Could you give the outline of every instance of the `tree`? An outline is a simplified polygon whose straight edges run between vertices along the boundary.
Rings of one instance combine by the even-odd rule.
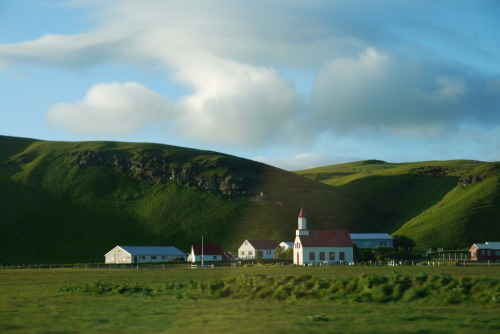
[[[385,260],[392,254],[393,250],[392,248],[383,246],[377,246],[375,249],[375,258],[376,260],[381,262]]]
[[[401,248],[408,251],[411,251],[416,245],[415,241],[412,239],[403,235],[394,235],[393,238],[393,244],[395,249],[397,249]]]
[[[257,262],[261,263],[260,262],[262,261],[263,257],[263,252],[261,251],[257,251],[256,254],[256,258]]]
[[[292,259],[293,257],[293,249],[294,248],[290,247],[287,249],[286,250],[280,246],[278,246],[275,251],[275,259]]]

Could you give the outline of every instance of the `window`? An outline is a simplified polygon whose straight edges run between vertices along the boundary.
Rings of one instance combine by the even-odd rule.
[[[329,255],[329,259],[330,261],[335,260],[335,252],[330,252]]]
[[[496,250],[494,251],[495,255],[496,256],[500,256],[500,250]]]
[[[339,252],[339,260],[345,260],[345,253],[343,252]]]
[[[319,259],[320,261],[324,261],[325,259],[325,252],[320,252],[319,255]]]
[[[217,256],[214,255],[213,258],[215,261],[217,258]]]
[[[245,246],[248,246],[248,242],[246,240],[245,242]]]
[[[245,255],[245,251],[241,251],[241,255],[244,256]]]
[[[144,256],[140,256],[140,259],[146,259],[146,257]]]
[[[309,252],[309,259],[310,261],[314,261],[315,259],[315,252]]]
[[[248,251],[248,255],[250,256],[254,255],[252,253],[252,251]]]
[[[491,250],[487,250],[487,256],[491,256]]]
[[[157,259],[157,257],[155,256],[151,256],[151,259]]]

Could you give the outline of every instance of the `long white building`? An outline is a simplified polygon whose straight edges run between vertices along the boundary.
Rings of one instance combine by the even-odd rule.
[[[133,263],[156,262],[163,262],[179,260],[185,260],[186,254],[175,247],[171,246],[117,246],[105,254],[105,263],[113,264],[114,263]]]

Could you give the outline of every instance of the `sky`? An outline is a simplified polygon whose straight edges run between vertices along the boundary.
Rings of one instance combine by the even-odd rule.
[[[207,0],[201,1],[181,0],[81,0],[67,1],[45,0],[0,0],[0,135],[15,136],[57,141],[105,140],[160,143],[216,151],[256,160],[289,170],[297,170],[352,161],[376,159],[392,162],[463,159],[500,161],[500,3],[496,0],[471,1],[467,0],[341,0]]]

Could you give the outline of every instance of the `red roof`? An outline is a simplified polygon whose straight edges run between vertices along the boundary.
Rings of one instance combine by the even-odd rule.
[[[301,235],[299,236],[302,247],[353,247],[353,243],[350,236],[349,232],[346,230],[309,230],[309,235]]]
[[[203,247],[203,255],[223,255],[221,245],[217,244],[204,244]],[[202,245],[200,244],[194,244],[192,246],[195,255],[201,255],[202,253]]]
[[[306,218],[305,213],[303,207],[302,207],[300,212],[298,218]]]

